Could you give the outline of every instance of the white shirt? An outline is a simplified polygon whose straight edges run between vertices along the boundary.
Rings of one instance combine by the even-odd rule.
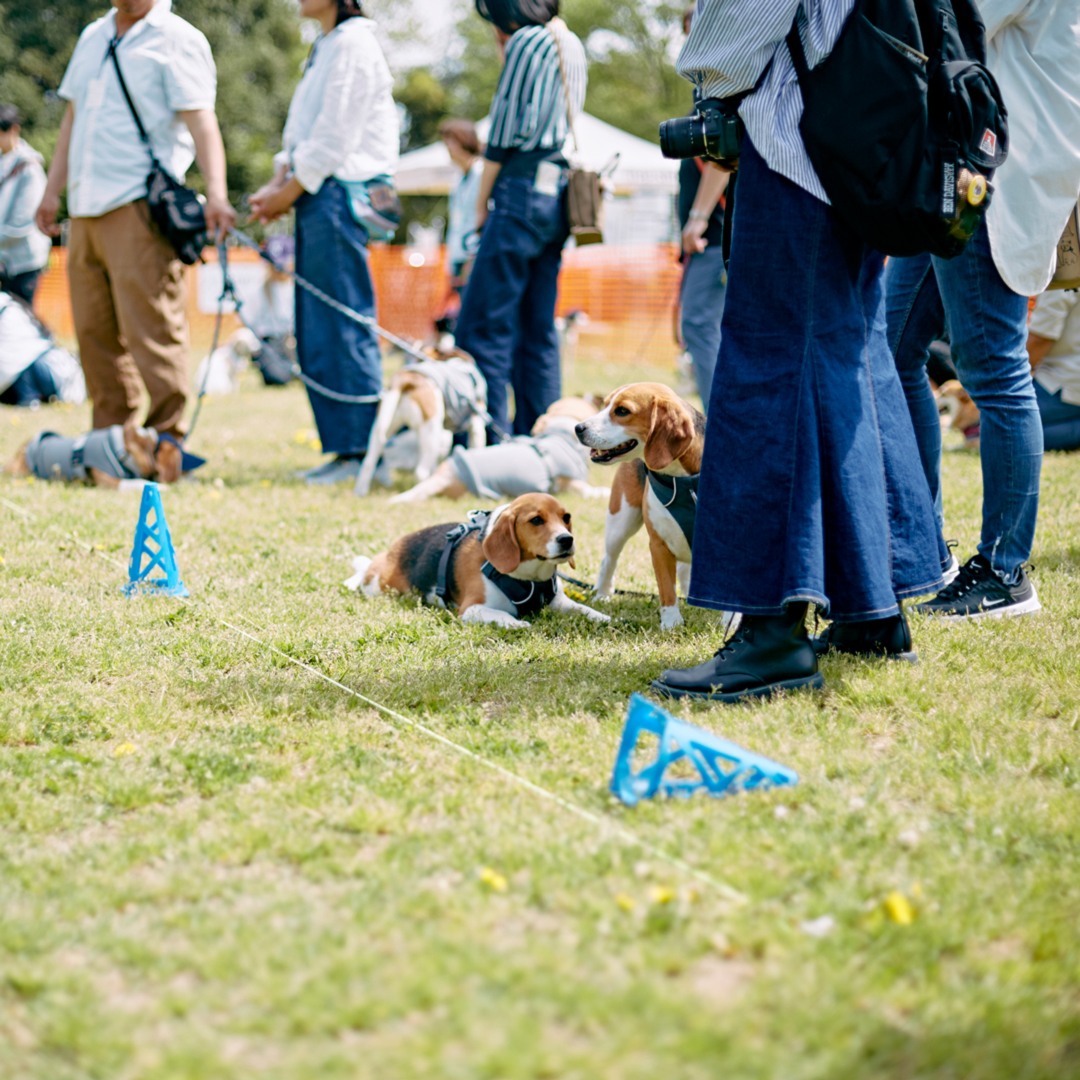
[[[344,181],[358,181],[395,174],[399,153],[399,118],[392,96],[393,80],[373,30],[375,24],[366,18],[352,17],[318,39],[291,102],[283,137],[283,149],[275,158],[275,166],[289,165],[302,188],[316,194],[329,176]]]
[[[1075,0],[980,0],[979,9],[987,28],[989,68],[998,81],[1007,111],[1010,146],[1007,160],[994,176],[995,194],[986,218],[995,266],[1010,289],[1022,295],[1034,295],[1045,289],[1053,273],[1057,243],[1080,194],[1080,4]]]
[[[73,103],[75,113],[69,156],[68,203],[72,217],[97,217],[145,196],[150,157],[122,93],[111,58],[106,60],[109,45],[116,33],[115,8],[83,30],[59,89],[59,95]],[[194,141],[177,112],[214,108],[217,77],[209,45],[203,34],[171,11],[171,0],[158,0],[149,13],[122,36],[117,54],[125,81],[161,165],[181,182],[194,159]]]
[[[46,178],[41,155],[20,138],[11,152],[0,154],[0,273],[11,276],[40,269],[48,264],[52,240],[37,229],[34,217],[46,188]]]
[[[700,0],[677,65],[678,73],[696,85],[702,98],[723,98],[753,88],[771,60],[773,64],[759,89],[744,100],[739,110],[754,148],[771,168],[823,202],[830,202],[807,154],[798,125],[803,112],[803,100],[794,65],[784,41],[801,6],[804,16],[798,27],[808,65],[811,69],[831,53],[856,0]]]
[[[1046,391],[1052,394],[1062,391],[1062,401],[1080,407],[1080,293],[1062,290],[1043,293],[1038,299],[1029,324],[1029,331],[1054,341],[1045,358],[1035,369],[1034,377]]]

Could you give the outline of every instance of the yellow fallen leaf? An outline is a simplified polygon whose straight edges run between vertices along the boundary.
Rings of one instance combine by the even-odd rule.
[[[268,479],[264,479],[260,481],[260,486],[265,487],[272,487],[272,482]]]
[[[321,452],[322,448],[321,440],[317,439],[311,439],[306,443],[311,449],[317,452]]]
[[[113,752],[113,756],[118,758],[135,754],[137,749],[133,743],[125,742],[116,747]]]
[[[915,918],[915,911],[907,897],[895,890],[886,897],[884,904],[885,910],[891,920],[900,925],[909,925],[913,923]]]
[[[624,911],[628,912],[633,910],[636,905],[635,900],[627,894],[623,893],[618,893],[614,898],[616,905]]]
[[[0,556],[0,565],[3,565],[5,561],[3,557],[4,556]]]
[[[650,899],[653,903],[660,904],[666,904],[675,899],[676,894],[672,889],[662,886],[656,886],[650,887],[649,894]]]
[[[94,550],[101,551],[105,550],[105,544],[94,544]]]
[[[489,867],[483,867],[479,874],[480,881],[495,891],[501,892],[506,890],[508,887],[507,879],[501,874]]]
[[[917,882],[912,885],[911,892],[912,896],[917,899],[922,898],[924,892],[923,888],[919,882]]]

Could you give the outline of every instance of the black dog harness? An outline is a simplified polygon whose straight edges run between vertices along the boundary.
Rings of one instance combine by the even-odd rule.
[[[697,505],[697,490],[700,473],[687,476],[676,476],[658,473],[647,469],[649,482],[653,492],[664,508],[669,512],[684,535],[692,551]]]
[[[516,616],[532,614],[549,605],[557,594],[557,581],[555,576],[545,582],[520,580],[497,570],[489,561],[485,560],[481,567],[481,573],[500,589],[514,607]],[[445,607],[449,587],[448,580],[451,559],[458,544],[470,533],[481,531],[486,524],[489,515],[485,512],[473,511],[470,515],[470,523],[457,525],[447,533],[445,546],[439,560],[435,593],[440,604]]]

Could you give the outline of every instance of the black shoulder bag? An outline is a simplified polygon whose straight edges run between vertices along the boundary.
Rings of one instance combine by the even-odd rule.
[[[182,185],[162,167],[155,155],[149,138],[127,88],[116,53],[120,38],[113,38],[109,50],[123,94],[134,119],[141,139],[150,154],[151,168],[147,178],[147,199],[151,217],[166,240],[173,246],[179,259],[189,266],[199,261],[208,238],[204,209],[195,191]]]

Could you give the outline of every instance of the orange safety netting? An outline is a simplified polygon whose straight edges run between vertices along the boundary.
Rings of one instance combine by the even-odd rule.
[[[673,365],[677,352],[672,328],[681,273],[675,244],[614,246],[594,245],[565,251],[559,283],[558,316],[578,311],[588,316],[575,325],[569,345],[577,358],[622,365]],[[387,330],[410,339],[431,340],[435,321],[444,311],[449,293],[444,249],[422,254],[401,246],[374,245],[369,251],[377,301],[377,319]],[[64,343],[75,343],[66,269],[66,248],[55,247],[38,289],[35,306],[38,316]],[[186,268],[188,288],[187,306],[193,359],[203,356],[211,343],[215,314],[198,310],[196,280],[198,267]],[[255,252],[239,249],[230,251],[230,262],[250,263],[259,261]],[[238,320],[231,314],[224,317],[223,338],[238,327]],[[205,257],[210,264],[216,261],[216,250],[208,249]]]

